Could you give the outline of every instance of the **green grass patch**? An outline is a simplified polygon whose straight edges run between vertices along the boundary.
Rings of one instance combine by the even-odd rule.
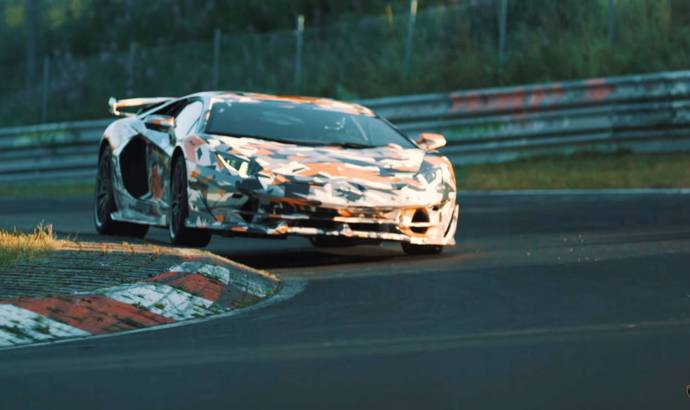
[[[690,153],[654,154],[637,154],[624,152],[610,153],[592,153],[588,152],[567,156],[546,156],[495,164],[459,166],[456,170],[460,189],[465,190],[540,189],[594,189],[617,188],[690,188]],[[92,196],[94,192],[94,185],[91,181],[78,183],[13,185],[0,187],[0,198],[53,197],[77,197]]]
[[[457,168],[459,188],[464,190],[546,189],[595,189],[618,188],[690,188],[690,153],[656,154],[612,153],[582,153],[569,156],[549,156],[518,160],[504,163],[461,166]]]
[[[94,182],[79,182],[77,183],[52,183],[36,184],[32,183],[20,184],[15,184],[4,186],[0,186],[0,198],[19,198],[42,197],[60,197],[58,198],[71,197],[90,196],[94,194]]]
[[[56,247],[58,242],[53,232],[52,225],[45,226],[41,225],[35,229],[33,233],[23,233],[15,231],[10,231],[0,230],[0,272],[13,264],[21,261],[44,256]]]

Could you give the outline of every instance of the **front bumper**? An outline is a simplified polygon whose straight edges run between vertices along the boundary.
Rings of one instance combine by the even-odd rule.
[[[350,190],[354,185],[348,181],[334,180],[331,184],[313,185],[307,182],[288,181],[283,177],[264,180],[258,177],[243,178],[230,173],[188,163],[190,214],[186,223],[188,227],[209,229],[225,235],[243,234],[256,236],[279,237],[290,235],[339,237],[368,240],[399,241],[422,245],[453,245],[459,215],[454,184],[445,183],[430,187],[428,191],[415,190],[404,184],[381,184],[366,188],[358,188],[361,196]]]
[[[459,206],[452,200],[443,205],[428,207],[382,208],[351,208],[333,209],[304,206],[265,204],[258,204],[252,211],[231,209],[222,210],[216,209],[212,210],[213,217],[207,212],[192,212],[187,223],[189,227],[210,229],[226,235],[248,235],[274,237],[280,237],[289,235],[338,237],[367,240],[396,241],[422,245],[438,245],[447,246],[456,244],[454,238],[459,216]]]

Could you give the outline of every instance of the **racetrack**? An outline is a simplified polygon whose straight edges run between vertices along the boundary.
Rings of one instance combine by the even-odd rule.
[[[312,248],[305,239],[275,240],[214,239],[209,249],[223,256],[279,274],[287,281],[307,279],[307,288],[289,300],[244,314],[189,326],[95,340],[0,352],[0,408],[230,408],[234,407],[383,408],[689,408],[685,388],[690,378],[690,195],[506,195],[460,195],[462,211],[457,245],[439,257],[407,257],[394,245],[322,251]],[[40,220],[55,224],[57,231],[92,238],[90,199],[0,201],[1,225],[31,230]],[[164,230],[151,231],[147,240],[166,241]]]

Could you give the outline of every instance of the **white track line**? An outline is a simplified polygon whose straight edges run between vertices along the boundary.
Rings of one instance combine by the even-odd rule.
[[[0,346],[11,346],[39,342],[43,342],[57,339],[89,336],[90,333],[56,321],[22,308],[11,305],[5,304],[0,306]]]

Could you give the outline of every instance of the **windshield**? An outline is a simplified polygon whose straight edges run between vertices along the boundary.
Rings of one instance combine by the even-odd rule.
[[[309,104],[298,104],[290,102],[274,101],[251,102],[221,101],[213,104],[206,128],[206,133],[243,137],[249,137],[307,145],[341,145],[351,147],[374,147],[396,144],[406,148],[414,148],[414,144],[390,125],[380,118],[322,109]]]

